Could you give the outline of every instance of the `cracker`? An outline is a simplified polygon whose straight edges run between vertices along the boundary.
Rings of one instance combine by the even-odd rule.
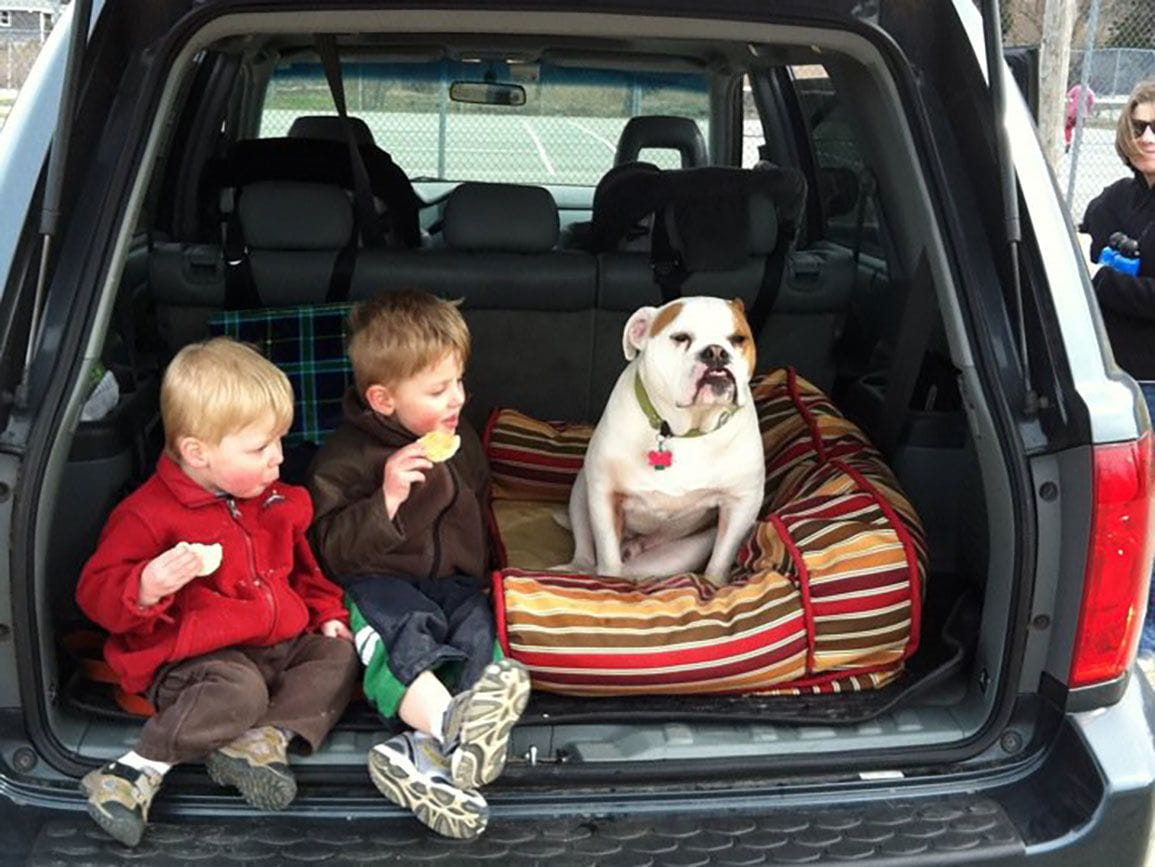
[[[434,462],[444,462],[453,456],[459,448],[461,443],[460,436],[439,429],[427,433],[418,440],[424,447],[427,458]]]
[[[189,549],[193,551],[201,561],[201,565],[197,573],[198,577],[210,575],[220,567],[223,556],[223,549],[220,543],[205,544],[201,543],[185,543]]]

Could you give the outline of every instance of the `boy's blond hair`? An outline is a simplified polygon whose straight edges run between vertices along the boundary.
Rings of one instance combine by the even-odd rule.
[[[381,385],[390,388],[438,363],[449,353],[455,353],[464,367],[468,359],[471,347],[470,333],[456,302],[448,301],[424,292],[403,291],[382,294],[356,305],[350,315],[350,336],[348,350],[358,391],[363,396],[371,385]]]
[[[1131,118],[1135,109],[1138,105],[1155,102],[1155,80],[1143,80],[1135,85],[1122,109],[1117,122],[1115,144],[1116,151],[1126,166],[1134,171],[1132,160],[1139,158],[1142,154],[1131,126]]]
[[[291,385],[285,374],[251,347],[226,337],[219,337],[186,346],[170,361],[161,385],[160,406],[166,440],[166,450],[171,457],[179,459],[178,444],[181,438],[191,436],[213,445],[219,444],[224,437],[242,430],[249,425],[261,422],[271,414],[278,430],[287,430],[293,418],[293,398]]]

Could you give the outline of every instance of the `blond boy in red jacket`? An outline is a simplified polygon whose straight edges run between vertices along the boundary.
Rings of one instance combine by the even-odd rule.
[[[359,672],[341,591],[322,574],[305,537],[313,512],[306,490],[278,482],[282,439],[292,419],[292,391],[286,376],[252,349],[223,337],[181,349],[166,371],[160,392],[167,447],[153,476],[114,510],[80,579],[76,598],[87,616],[110,632],[104,655],[126,691],[147,692],[158,710],[145,724],[135,749],[83,778],[91,816],[118,841],[135,846],[142,836],[152,800],[166,772],[175,764],[203,759],[212,779],[236,787],[250,805],[281,810],[295,797],[296,783],[286,761],[289,743],[312,751],[322,742],[348,702]]]

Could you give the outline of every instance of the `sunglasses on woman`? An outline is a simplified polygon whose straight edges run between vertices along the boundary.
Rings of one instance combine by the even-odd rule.
[[[1142,120],[1131,118],[1130,122],[1133,135],[1136,139],[1141,137],[1149,129],[1155,130],[1155,120]]]

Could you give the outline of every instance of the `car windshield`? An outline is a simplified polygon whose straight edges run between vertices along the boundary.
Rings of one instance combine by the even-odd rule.
[[[631,117],[642,115],[674,115],[694,118],[708,142],[709,90],[704,74],[586,69],[531,63],[441,61],[432,63],[344,62],[342,74],[350,114],[365,121],[377,142],[415,180],[498,181],[528,184],[593,186],[612,165],[620,132]],[[284,136],[295,118],[305,114],[334,114],[333,101],[321,66],[316,61],[281,64],[270,79],[261,117],[261,137]],[[451,100],[450,91],[455,81],[520,85],[525,97],[522,105],[469,103]],[[668,149],[643,149],[638,157],[664,168],[678,168],[680,155]]]

